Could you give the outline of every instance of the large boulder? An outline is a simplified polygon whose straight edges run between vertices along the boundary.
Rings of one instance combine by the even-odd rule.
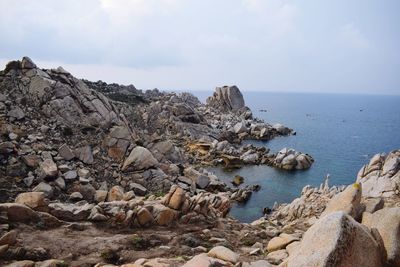
[[[236,253],[229,249],[223,246],[217,246],[213,248],[208,252],[208,256],[216,258],[233,263],[236,263],[239,259],[239,255],[236,254]]]
[[[133,149],[128,157],[125,161],[122,167],[122,171],[131,171],[144,170],[155,167],[158,165],[158,161],[157,161],[149,150],[143,147],[139,146],[138,146]]]
[[[333,197],[328,203],[324,211],[321,216],[322,217],[333,212],[342,211],[356,219],[360,217],[363,211],[362,209],[362,205],[360,205],[361,201],[362,189],[361,185],[358,183],[350,185],[342,192]]]
[[[245,104],[243,96],[238,87],[234,85],[235,86],[230,86],[216,87],[215,91],[213,95],[207,99],[207,105],[213,107],[222,111],[236,111],[246,106],[245,105]]]
[[[400,266],[400,208],[396,207],[397,208],[387,208],[379,210],[372,214],[364,213],[363,216],[362,223],[366,225],[371,228],[376,228],[382,238],[387,255],[388,266]]]
[[[368,164],[363,166],[360,170],[357,177],[357,181],[363,185],[363,197],[389,197],[393,196],[400,187],[400,150],[396,150],[391,152],[387,155],[383,154],[377,154],[373,156]]]
[[[299,246],[289,257],[287,263],[287,267],[307,267],[311,266],[328,267],[348,267],[353,266],[374,267],[378,267],[382,266],[382,259],[380,243],[376,241],[368,228],[358,223],[351,217],[341,211],[332,213],[320,219],[306,231]]]
[[[45,200],[45,194],[42,192],[25,192],[27,193],[22,193],[17,196],[15,200],[16,203],[23,204],[33,209],[38,210],[45,210],[48,204]]]

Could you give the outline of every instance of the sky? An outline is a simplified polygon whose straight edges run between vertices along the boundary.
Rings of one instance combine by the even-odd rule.
[[[61,65],[77,77],[126,84],[133,84],[140,89],[193,90],[212,90],[217,86],[236,84],[242,91],[315,92],[386,94],[400,94],[400,1],[394,0],[218,0],[16,0],[0,0],[0,66],[5,66],[6,62],[28,56],[41,68],[53,68]]]

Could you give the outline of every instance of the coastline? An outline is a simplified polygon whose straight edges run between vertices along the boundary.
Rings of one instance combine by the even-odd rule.
[[[364,225],[374,228],[373,212],[384,205],[368,202],[366,198],[383,199],[386,208],[395,206],[398,198],[397,181],[400,177],[399,152],[388,155],[375,156],[359,175],[356,186],[332,187],[326,182],[319,188],[305,187],[300,197],[289,204],[277,205],[265,217],[251,224],[244,224],[226,216],[232,202],[246,202],[257,188],[253,186],[237,189],[222,182],[214,175],[206,171],[202,166],[223,166],[227,168],[264,164],[289,171],[309,169],[314,161],[310,155],[285,148],[274,154],[264,147],[240,144],[244,140],[269,140],[277,136],[293,134],[293,130],[279,124],[272,125],[254,118],[252,112],[245,104],[240,90],[235,86],[218,87],[205,105],[189,93],[164,93],[157,90],[142,92],[134,87],[78,80],[62,68],[47,70],[40,69],[27,57],[19,61],[10,62],[0,76],[2,122],[1,158],[4,165],[2,171],[1,221],[5,226],[0,235],[0,263],[22,260],[41,262],[54,259],[76,266],[115,264],[121,265],[136,261],[136,266],[150,265],[159,266],[209,266],[199,264],[216,262],[228,266],[238,263],[262,261],[266,265],[294,266],[307,256],[303,249],[289,248],[289,244],[297,244],[299,248],[314,238],[306,235],[307,231],[331,215],[333,220],[342,221],[358,229],[366,217]],[[361,236],[371,244],[370,264],[397,260],[400,254],[395,251],[390,259],[380,258],[378,251],[383,247],[371,233]],[[70,236],[64,249],[71,254],[56,251],[53,246],[64,244],[42,237],[48,233],[60,239],[65,228]],[[75,241],[81,250],[88,241],[91,247],[86,254],[70,247]],[[94,236],[103,236],[106,245],[89,242]],[[89,233],[88,240],[79,235],[80,230]],[[325,261],[329,251],[317,260]],[[117,241],[114,234],[123,233]],[[332,246],[331,251],[341,250]],[[384,248],[388,250],[383,236]]]

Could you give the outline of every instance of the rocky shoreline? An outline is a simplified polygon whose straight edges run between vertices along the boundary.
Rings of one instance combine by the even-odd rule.
[[[0,74],[0,265],[13,266],[258,266],[400,266],[400,251],[397,246],[400,229],[400,212],[397,208],[400,178],[400,150],[374,156],[360,171],[355,184],[347,187],[329,187],[328,180],[318,188],[305,187],[300,197],[289,204],[277,205],[264,217],[250,224],[241,223],[227,216],[232,202],[244,202],[258,189],[257,185],[239,189],[226,185],[203,167],[210,166],[235,168],[247,165],[264,164],[289,171],[309,169],[314,161],[310,155],[285,148],[274,155],[267,148],[241,144],[243,140],[269,140],[277,136],[295,134],[293,130],[280,124],[272,125],[253,117],[251,110],[246,106],[240,90],[235,86],[218,87],[205,105],[189,93],[164,93],[156,89],[143,92],[132,85],[126,86],[77,79],[61,67],[48,70],[38,68],[27,56],[20,61],[11,61]]]

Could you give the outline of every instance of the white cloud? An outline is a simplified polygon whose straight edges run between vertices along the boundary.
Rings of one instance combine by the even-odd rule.
[[[353,22],[350,22],[342,27],[339,31],[339,41],[345,45],[347,45],[354,48],[367,48],[371,47],[369,42],[363,35]]]

